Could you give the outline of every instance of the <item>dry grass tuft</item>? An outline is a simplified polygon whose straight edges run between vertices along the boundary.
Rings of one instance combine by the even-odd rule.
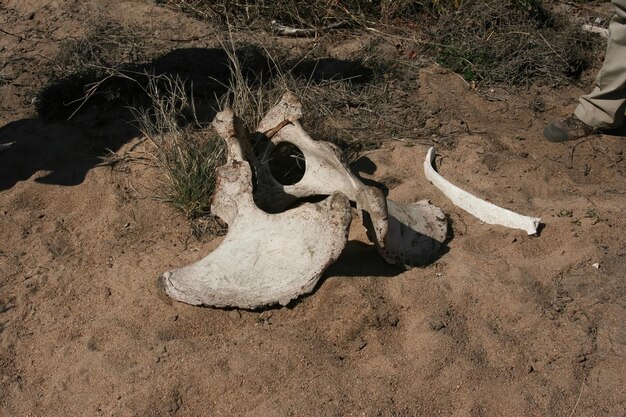
[[[516,85],[527,84],[533,81],[541,81],[551,84],[563,84],[578,78],[582,72],[593,64],[595,53],[601,41],[592,35],[581,31],[569,18],[555,14],[545,8],[541,0],[476,0],[463,2],[457,12],[444,15],[432,33],[435,47],[431,49],[440,64],[451,69],[470,81]]]
[[[163,176],[158,197],[176,207],[190,220],[210,216],[211,199],[216,183],[215,169],[224,163],[224,143],[212,131],[198,124],[192,98],[186,94],[184,82],[179,78],[163,75],[150,77],[145,91],[153,105],[133,109],[139,129],[153,144],[152,158]]]

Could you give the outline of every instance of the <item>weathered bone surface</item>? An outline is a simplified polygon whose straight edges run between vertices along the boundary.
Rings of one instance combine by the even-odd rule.
[[[268,211],[275,212],[283,210],[291,203],[299,198],[315,195],[329,195],[337,190],[355,202],[367,229],[369,239],[374,242],[380,253],[388,262],[403,266],[415,266],[429,262],[438,252],[447,235],[447,221],[441,210],[434,206],[423,202],[405,205],[385,199],[384,194],[378,188],[367,186],[351,171],[338,148],[333,144],[313,140],[304,130],[297,120],[302,114],[300,101],[292,93],[286,93],[277,105],[269,111],[259,124],[257,131],[262,132],[270,130],[285,120],[292,122],[274,134],[265,150],[255,163],[255,167],[259,180],[254,195],[258,205]],[[288,142],[298,147],[305,157],[306,169],[303,177],[298,183],[291,185],[282,185],[272,177],[267,161],[270,156],[271,148],[282,142]]]
[[[445,215],[441,209],[424,200],[409,204],[401,204],[387,199],[389,213],[388,218],[388,231],[386,237],[386,246],[378,249],[385,260],[390,263],[403,266],[421,266],[432,262],[439,253],[443,244],[447,238],[448,225]]]
[[[350,200],[354,200],[371,239],[385,260],[391,263],[404,266],[420,265],[432,260],[446,239],[447,223],[443,211],[426,201],[409,204],[400,204],[385,198],[381,190],[365,185],[350,169],[336,146],[311,139],[298,122],[302,105],[289,92],[267,115],[259,125],[256,153],[249,135],[229,108],[216,115],[213,126],[225,141],[227,150],[227,164],[217,169],[217,183],[210,209],[229,225],[229,232],[219,247],[203,259],[189,266],[166,272],[159,278],[159,285],[171,298],[191,304],[224,307],[254,308],[278,303],[284,305],[293,299],[312,290],[325,269],[338,258],[346,243],[351,217]],[[288,142],[298,147],[304,155],[306,166],[302,179],[293,185],[282,185],[272,175],[267,160],[274,146],[282,142]],[[310,196],[330,196],[318,204],[307,203],[288,209],[298,199]],[[256,173],[256,187],[253,192],[251,163]]]
[[[436,150],[432,147],[428,150],[424,165],[424,170],[426,178],[446,195],[454,204],[483,221],[489,224],[501,225],[511,228],[520,229],[526,231],[529,235],[536,234],[540,222],[540,218],[524,216],[506,209],[502,208],[491,203],[483,200],[459,188],[448,181],[433,169],[433,165],[436,154]]]
[[[216,116],[213,126],[226,142],[227,152],[227,163],[216,171],[218,180],[212,203],[212,211],[229,225],[229,232],[219,247],[202,260],[189,266],[164,273],[158,283],[171,298],[191,304],[225,307],[253,308],[277,303],[284,305],[293,299],[312,290],[323,272],[338,257],[345,246],[351,217],[350,205],[347,197],[340,193],[333,193],[328,199],[316,204],[305,204],[284,213],[269,214],[257,208],[252,195],[252,175],[249,164],[243,159],[247,156],[253,157],[247,135],[231,110],[227,109]]]
[[[228,217],[229,232],[219,247],[199,262],[186,267],[166,272],[160,277],[159,285],[171,298],[191,304],[224,307],[254,308],[278,303],[284,306],[291,300],[312,290],[324,270],[338,258],[345,246],[351,217],[349,201],[342,193],[335,193],[320,203],[303,205],[281,214],[268,214],[256,207],[252,195],[252,174],[247,162],[234,160],[218,169],[219,181],[214,194],[214,200],[220,202],[219,213]]]

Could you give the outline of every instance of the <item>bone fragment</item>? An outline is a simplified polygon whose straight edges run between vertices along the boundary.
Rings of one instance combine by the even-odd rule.
[[[302,37],[308,37],[315,36],[319,32],[323,32],[343,26],[344,24],[343,22],[339,22],[320,28],[307,29],[301,28],[296,28],[280,24],[275,20],[271,20],[272,29],[276,34],[285,36]]]
[[[536,234],[540,222],[540,218],[524,216],[506,209],[497,206],[481,199],[463,190],[449,182],[434,170],[433,165],[436,154],[434,147],[432,147],[428,150],[424,164],[424,170],[426,178],[435,186],[443,192],[454,204],[483,221],[489,224],[501,225],[506,227],[524,230],[530,235]]]
[[[8,149],[16,142],[10,142],[8,143],[0,144],[0,151],[3,151]]]
[[[314,204],[307,203],[281,214],[268,214],[257,208],[252,197],[252,176],[248,163],[235,161],[218,169],[219,182],[214,195],[217,200],[228,200],[228,205],[236,211],[234,218],[230,219],[228,234],[219,247],[203,259],[189,266],[166,272],[160,277],[159,286],[172,298],[189,304],[222,307],[255,308],[275,304],[285,305],[295,298],[312,290],[325,269],[338,258],[346,243],[348,230],[351,219],[349,200],[342,194],[335,193],[324,201]]]
[[[608,29],[588,24],[583,24],[582,26],[582,30],[585,31],[592,33],[595,33],[606,39],[610,38],[609,37],[609,33]]]
[[[385,239],[386,246],[378,250],[386,261],[393,264],[405,266],[422,266],[432,262],[440,252],[443,244],[447,238],[448,224],[445,215],[441,209],[424,200],[409,204],[401,204],[391,200],[387,200],[388,213],[388,231]]]

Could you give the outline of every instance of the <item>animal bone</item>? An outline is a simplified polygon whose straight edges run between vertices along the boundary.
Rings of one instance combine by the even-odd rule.
[[[537,229],[541,219],[533,217],[524,216],[506,209],[502,208],[491,203],[483,200],[459,188],[448,181],[433,169],[433,164],[436,154],[434,147],[432,147],[428,150],[424,164],[424,170],[426,178],[446,195],[454,204],[483,221],[490,224],[494,224],[524,230],[530,235],[537,234]]]
[[[584,31],[592,33],[596,33],[607,40],[609,37],[609,30],[605,28],[592,25],[588,24],[583,24],[581,28]]]
[[[385,239],[386,247],[378,248],[380,253],[387,262],[401,266],[420,266],[429,263],[440,253],[441,247],[447,237],[448,226],[445,214],[440,208],[433,205],[428,201],[424,200],[409,204],[401,204],[388,199],[387,203],[388,211],[388,231]]]
[[[325,269],[338,258],[346,243],[351,217],[350,199],[355,202],[370,238],[386,261],[403,266],[419,265],[431,260],[438,252],[446,236],[447,224],[443,211],[426,201],[409,204],[401,204],[385,198],[381,190],[367,186],[351,172],[337,147],[329,143],[313,141],[298,123],[302,105],[288,92],[277,106],[271,109],[259,125],[256,143],[251,143],[251,137],[230,109],[219,112],[212,124],[227,145],[227,163],[217,169],[217,182],[210,210],[229,224],[229,232],[220,246],[203,259],[189,266],[169,271],[160,276],[159,285],[171,298],[191,304],[224,307],[254,308],[277,303],[284,305],[293,299],[312,290]],[[283,185],[273,177],[267,159],[275,145],[288,141],[299,148],[305,157],[305,171],[300,181],[292,185]],[[291,209],[286,209],[301,197],[330,196],[318,204],[305,203]],[[256,177],[256,188],[253,192],[251,163]],[[253,145],[260,151],[256,154]]]
[[[384,194],[378,188],[367,186],[351,171],[340,150],[334,144],[313,140],[304,130],[297,120],[302,116],[301,105],[298,99],[291,93],[286,93],[278,104],[270,110],[258,125],[257,131],[268,131],[274,126],[280,126],[282,121],[289,120],[289,125],[282,124],[282,129],[276,132],[257,158],[253,162],[258,181],[254,196],[259,206],[268,211],[275,212],[283,210],[299,198],[317,195],[329,195],[336,191],[343,193],[351,200],[355,202],[368,232],[368,238],[374,243],[385,260],[390,263],[402,266],[414,266],[424,264],[436,255],[447,236],[447,221],[440,209],[426,202],[422,202],[405,205],[385,199]],[[291,185],[280,184],[271,174],[268,164],[272,148],[282,142],[288,142],[298,147],[304,155],[306,167],[304,175],[298,183]]]
[[[242,160],[245,148],[238,138],[238,127],[232,111],[227,110],[217,115],[214,124],[216,130],[223,135],[229,152],[227,164],[217,169],[218,180],[213,199],[212,210],[229,224],[229,231],[223,242],[210,254],[203,259],[189,266],[166,272],[159,278],[159,285],[171,298],[191,304],[225,307],[254,308],[278,303],[284,306],[291,300],[312,290],[324,270],[338,258],[346,244],[351,215],[349,202],[344,194],[334,193],[322,202],[314,204],[307,203],[283,213],[269,215],[255,205],[252,194],[252,175],[249,164]]]
[[[8,149],[16,142],[10,142],[8,143],[0,144],[0,151],[3,151]]]

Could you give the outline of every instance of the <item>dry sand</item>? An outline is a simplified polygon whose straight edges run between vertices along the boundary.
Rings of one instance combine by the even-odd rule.
[[[410,141],[392,141],[365,155],[377,168],[369,177],[388,186],[390,197],[406,203],[427,197],[451,216],[453,236],[437,263],[403,272],[384,263],[356,225],[344,254],[327,272],[315,292],[286,307],[254,312],[200,308],[173,302],[159,293],[155,283],[160,272],[198,260],[219,244],[219,238],[204,243],[189,237],[189,224],[170,207],[151,198],[157,175],[140,161],[129,161],[115,167],[93,167],[88,139],[100,128],[95,123],[45,123],[34,118],[31,97],[41,81],[37,66],[58,48],[58,40],[82,27],[80,2],[7,1],[0,4],[3,30],[26,37],[0,34],[0,60],[7,62],[1,73],[19,76],[0,86],[0,143],[18,142],[0,155],[0,416],[287,416],[625,416],[626,387],[625,277],[626,273],[626,187],[623,137],[603,135],[577,145],[548,144],[540,135],[546,121],[566,115],[584,88],[533,88],[520,95],[495,90],[498,100],[477,93],[456,75],[433,65],[420,68],[418,100],[427,113],[427,125],[441,138],[451,138],[440,150],[439,171],[454,183],[497,204],[542,219],[544,226],[539,237],[482,223],[458,209],[425,180],[421,169],[427,146]],[[108,7],[107,13],[122,20],[130,19],[162,32],[177,26],[180,37],[201,35],[208,30],[196,21],[145,1],[120,1]],[[128,138],[116,151],[120,153],[138,143],[139,138]],[[547,111],[532,110],[538,97]],[[123,127],[106,134],[126,135]]]

